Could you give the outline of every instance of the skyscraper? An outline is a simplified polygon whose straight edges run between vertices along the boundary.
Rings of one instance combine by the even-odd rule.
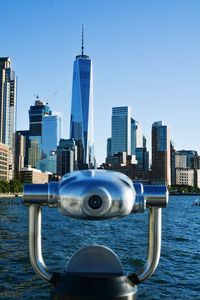
[[[42,118],[42,157],[45,158],[46,158],[51,155],[49,154],[53,151],[56,151],[56,149],[59,143],[61,136],[61,118],[57,115],[44,115]]]
[[[112,155],[119,152],[126,152],[128,156],[129,155],[131,154],[131,109],[128,105],[123,107],[113,107],[112,110]]]
[[[186,159],[186,167],[191,168],[192,168],[192,161],[193,157],[198,155],[197,151],[193,150],[180,150],[176,152],[177,154],[181,155],[185,155]]]
[[[15,74],[11,67],[11,61],[9,57],[2,57],[0,60],[0,142],[7,145],[11,150],[10,154],[9,173],[9,179],[12,179],[14,172],[14,147],[15,141],[14,137],[15,129],[16,105],[16,79]]]
[[[159,122],[154,122],[152,126],[152,180],[155,182],[166,183],[167,185],[171,185],[171,179],[170,158],[170,142],[169,131],[168,126],[164,125],[162,121],[157,121]]]
[[[24,158],[24,166],[27,166],[28,164],[28,150],[30,146],[29,134],[29,130],[18,130],[20,131],[16,131],[15,138],[16,136],[15,142],[16,140],[15,145],[16,149],[15,150],[15,156],[17,160],[19,159],[18,155],[20,155],[22,159],[23,156]],[[21,143],[22,140],[25,144],[21,149],[21,147],[20,143]],[[23,147],[25,147],[25,153],[20,153],[23,152]],[[23,138],[19,137],[21,136],[25,137]],[[18,172],[18,169],[15,171]]]
[[[43,116],[47,115],[51,115],[51,111],[49,105],[44,103],[38,99],[35,101],[35,105],[31,106],[30,105],[29,114],[29,134],[30,146],[28,152],[28,164],[35,168],[37,166],[37,162],[41,159],[42,155],[42,120]]]
[[[106,150],[107,154],[107,157],[111,156],[112,154],[111,155],[112,151],[112,138],[108,138],[107,141],[107,152]]]
[[[11,148],[13,148],[14,144],[15,122],[16,99],[16,79],[14,71],[11,68],[11,61],[9,57],[2,57],[4,58],[0,58],[0,105],[1,109],[0,114],[0,142],[6,144]]]
[[[26,153],[26,137],[21,134],[20,131],[16,131],[15,136],[15,176],[18,177],[19,173],[24,166],[25,166],[24,164]]]
[[[41,149],[42,153],[41,154],[41,158],[42,159],[37,162],[37,168],[44,172],[47,171],[55,174],[57,169],[57,161],[56,150],[60,140],[61,136],[61,117],[57,115],[43,115],[42,120],[42,130]]]
[[[73,139],[62,139],[59,141],[59,145],[57,147],[57,174],[61,176],[62,176],[66,173],[68,173],[73,171],[79,169],[82,164],[82,143],[72,138]]]
[[[137,121],[132,118],[131,119],[131,154],[134,155],[135,155],[136,148],[142,148],[143,146],[143,141],[142,128],[140,124]]]
[[[42,101],[37,98],[36,102],[35,100],[35,105],[30,106],[29,113],[29,135],[32,136],[42,136],[42,120],[43,116],[47,115],[51,115],[52,113],[48,104],[44,104]]]
[[[82,41],[81,54],[77,56],[74,62],[73,73],[72,96],[71,110],[70,131],[70,138],[73,138],[82,142],[83,150],[83,163],[88,164],[89,168],[93,166],[94,162],[94,153],[93,114],[93,85],[92,62],[88,55],[84,55],[84,50],[83,29],[82,31]]]

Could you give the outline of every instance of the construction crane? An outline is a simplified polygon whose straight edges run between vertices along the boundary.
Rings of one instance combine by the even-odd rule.
[[[33,94],[33,95],[36,99],[37,101],[39,99],[39,95],[37,94]]]
[[[48,99],[47,105],[50,101],[51,101],[54,96],[59,92],[55,91]]]

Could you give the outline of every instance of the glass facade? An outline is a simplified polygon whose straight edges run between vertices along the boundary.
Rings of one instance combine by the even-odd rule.
[[[77,165],[77,149],[76,142],[73,138],[71,139],[62,139],[59,141],[59,145],[57,147],[57,174],[61,176],[62,176],[67,173],[71,172],[75,170]]]
[[[135,120],[132,117],[131,119],[131,154],[134,155],[135,155],[136,148],[142,148],[143,146],[143,139],[142,128],[140,124]]]
[[[137,169],[138,169],[145,173],[146,172],[148,172],[149,168],[149,153],[145,147],[141,147],[143,148],[136,148],[135,152],[136,156],[137,164]]]
[[[16,79],[14,71],[11,68],[11,61],[9,57],[2,57],[4,58],[0,58],[0,83],[1,87],[0,92],[0,108],[1,106],[0,115],[0,142],[1,142],[8,145],[11,149],[14,149],[14,140],[15,126],[16,104]]]
[[[186,167],[188,168],[192,168],[192,161],[193,157],[198,156],[198,155],[197,151],[193,150],[180,150],[176,152],[178,154],[187,156],[186,157]]]
[[[37,162],[37,169],[41,170],[43,172],[52,172],[50,173],[55,174],[57,171],[57,156],[54,154],[49,156],[45,159],[41,160]]]
[[[15,145],[13,143],[14,139],[13,139],[15,131],[15,125],[16,105],[16,80],[14,71],[10,68],[9,67],[6,71],[6,78],[7,82],[6,87],[6,94],[7,92],[6,98],[10,100],[8,102],[7,100],[6,117],[6,129],[5,140],[6,144],[10,146],[11,148]]]
[[[35,168],[36,168],[37,164],[37,163],[42,157],[42,126],[43,116],[47,116],[52,114],[49,104],[45,104],[41,101],[36,99],[35,104],[36,105],[30,106],[29,113],[29,139],[28,160],[28,164]]]
[[[157,121],[159,122],[154,122],[152,126],[152,177],[153,181],[162,183],[166,183],[167,185],[171,185],[171,177],[170,156],[170,145],[169,128],[165,125],[164,125],[162,121]]]
[[[55,115],[51,115],[47,116],[43,116],[42,119],[42,156],[43,158],[47,158],[51,153],[52,151],[56,151],[56,149],[59,143],[59,141],[61,137],[61,119],[59,116]]]
[[[92,62],[87,55],[79,55],[74,62],[73,74],[72,95],[71,113],[70,128],[70,138],[73,138],[82,142],[83,150],[83,163],[88,164],[89,167],[92,167],[94,163],[94,149],[93,116],[93,83],[92,66]]]
[[[109,138],[107,140],[107,157],[111,156],[112,154],[112,140],[113,139]]]
[[[28,164],[28,150],[30,146],[29,134],[29,130],[19,130],[21,131],[16,131],[16,133],[15,138],[16,136],[15,143],[15,160],[18,160],[20,155],[22,157],[24,157],[24,163],[23,161],[24,166],[27,166]],[[21,143],[21,137],[19,136],[23,136],[24,140],[23,138],[25,144],[22,146]],[[17,166],[16,172],[18,172],[18,168]],[[24,154],[21,153],[24,151]],[[25,148],[24,150],[23,148],[24,146]],[[22,149],[20,148],[22,147]]]
[[[38,100],[36,100],[34,106],[30,106],[29,113],[29,131],[30,136],[41,136],[42,134],[42,117],[45,115],[51,115],[50,107],[48,104],[44,104],[42,101]]]
[[[113,107],[112,110],[112,155],[119,152],[126,152],[128,156],[129,155],[131,154],[131,108],[127,106],[125,107]]]
[[[136,145],[136,133],[137,127],[136,122],[135,120],[131,118],[131,154],[134,155],[135,155]]]
[[[15,73],[11,67],[11,61],[9,57],[0,57],[0,142],[1,142],[9,146],[10,150],[9,171],[9,179],[12,179],[14,175],[14,145],[15,147],[14,141],[15,129],[16,121],[15,123],[16,111],[16,90],[17,82],[16,78]]]
[[[29,139],[30,146],[28,150],[28,165],[29,165],[34,168],[38,167],[37,166],[37,162],[41,159],[42,154],[41,149],[41,136],[30,136]]]

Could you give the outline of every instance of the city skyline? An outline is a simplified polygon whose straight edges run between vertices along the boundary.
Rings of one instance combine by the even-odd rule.
[[[148,149],[150,149],[150,138],[151,124],[156,120],[162,120],[170,127],[171,135],[177,149],[193,149],[200,152],[200,147],[196,134],[199,128],[199,105],[200,89],[199,85],[200,69],[200,60],[199,56],[200,44],[198,36],[200,20],[199,12],[200,3],[188,1],[161,2],[139,3],[135,1],[127,1],[126,8],[122,3],[115,1],[115,6],[112,1],[99,4],[85,5],[78,0],[78,4],[52,1],[36,1],[27,3],[23,1],[17,3],[12,1],[0,4],[4,12],[0,21],[3,29],[3,23],[7,25],[2,33],[1,56],[9,56],[12,60],[12,65],[18,77],[18,107],[17,130],[28,129],[28,121],[27,110],[34,100],[33,94],[39,93],[40,98],[50,102],[53,111],[63,111],[64,127],[64,136],[68,137],[69,128],[71,92],[72,63],[74,56],[80,49],[81,23],[85,24],[85,37],[86,49],[94,63],[94,106],[95,154],[99,163],[103,162],[106,155],[106,140],[111,134],[111,127],[110,116],[112,107],[128,105],[133,108],[133,116],[142,126],[144,134],[148,141]],[[11,42],[8,34],[13,25],[6,22],[8,14],[15,26],[15,34]],[[74,10],[79,18],[72,18]],[[51,99],[56,90],[57,94]]]

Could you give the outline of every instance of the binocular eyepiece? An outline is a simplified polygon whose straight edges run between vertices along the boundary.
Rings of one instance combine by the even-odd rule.
[[[95,210],[100,208],[102,206],[103,202],[101,198],[97,195],[93,195],[89,198],[88,203],[88,204],[91,209],[95,209]]]

